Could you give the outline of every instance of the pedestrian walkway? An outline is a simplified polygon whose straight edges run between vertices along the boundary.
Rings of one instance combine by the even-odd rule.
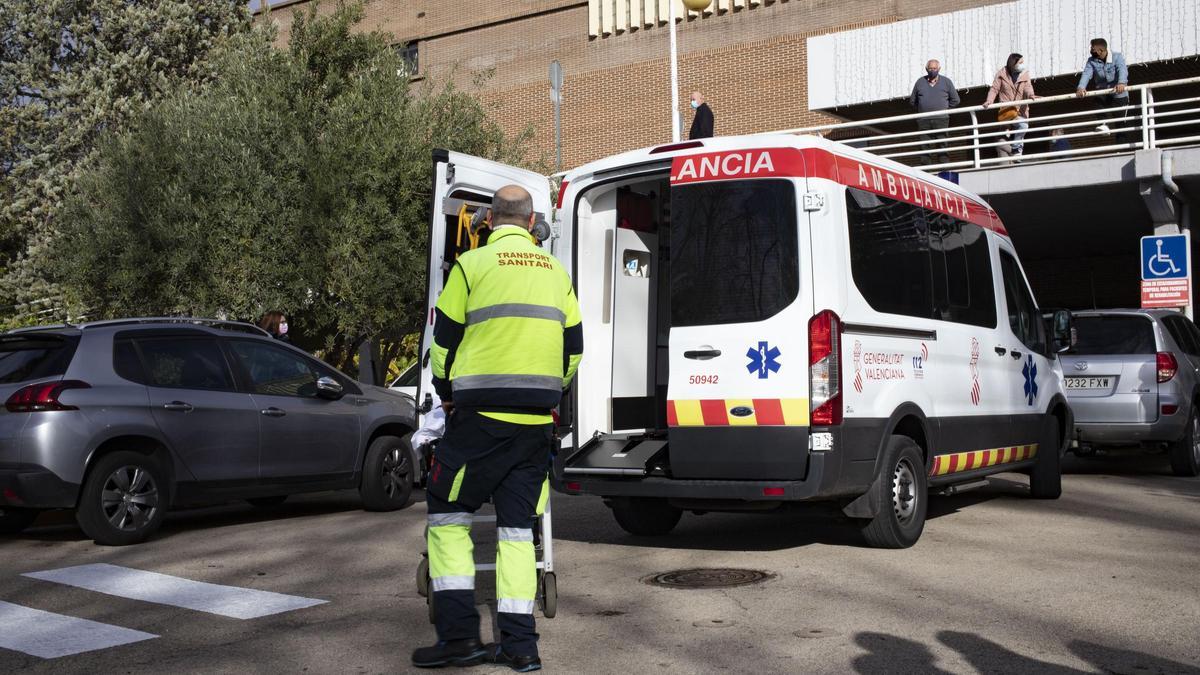
[[[100,563],[22,574],[21,576],[65,585],[111,596],[192,610],[240,620],[248,620],[323,604],[328,601],[260,590],[207,583],[159,573]],[[120,646],[159,637],[153,634],[0,601],[0,649],[7,649],[43,658],[54,658]]]

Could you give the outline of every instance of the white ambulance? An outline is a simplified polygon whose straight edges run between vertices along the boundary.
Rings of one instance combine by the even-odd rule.
[[[874,547],[911,547],[922,533],[929,496],[979,484],[986,475],[1008,471],[1029,473],[1032,497],[1053,499],[1060,495],[1060,461],[1072,423],[1057,355],[1069,342],[1071,315],[1059,311],[1049,326],[1043,321],[1006,230],[992,208],[954,184],[862,151],[812,136],[762,135],[692,141],[633,151],[594,162],[564,174],[554,209],[547,177],[457,153],[436,152],[428,300],[432,308],[456,255],[473,244],[467,223],[505,183],[524,185],[553,226],[547,246],[572,272],[583,314],[585,357],[561,412],[570,427],[554,463],[554,485],[560,492],[601,496],[625,530],[638,535],[666,534],[686,511],[770,510],[801,501],[836,501],[847,516],[860,521],[866,541]],[[423,398],[432,390],[427,364],[420,379]],[[431,312],[422,349],[433,341]]]

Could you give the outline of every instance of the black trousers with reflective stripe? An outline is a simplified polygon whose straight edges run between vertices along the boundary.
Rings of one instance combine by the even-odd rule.
[[[519,425],[492,419],[473,411],[460,410],[453,413],[447,422],[446,432],[436,449],[427,489],[427,508],[430,515],[474,512],[490,498],[495,506],[497,528],[533,529],[538,501],[549,469],[553,425]],[[439,640],[479,638],[479,615],[476,609],[474,589],[432,591],[436,617],[435,625]],[[533,614],[502,612],[498,614],[501,642],[505,654],[537,656],[537,636]],[[455,481],[465,466],[456,488]]]

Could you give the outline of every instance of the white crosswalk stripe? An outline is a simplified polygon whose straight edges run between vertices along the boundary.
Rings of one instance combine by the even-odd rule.
[[[29,573],[22,576],[68,585],[114,596],[195,610],[238,619],[250,619],[323,604],[328,601],[252,589],[206,583],[157,573],[100,563]]]
[[[57,614],[0,601],[0,648],[18,651],[41,658],[54,658],[133,643],[159,637],[152,634],[84,619]]]

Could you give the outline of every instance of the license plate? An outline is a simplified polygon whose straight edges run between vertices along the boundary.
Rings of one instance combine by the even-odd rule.
[[[1105,390],[1111,388],[1111,377],[1065,377],[1065,388],[1077,390]]]

